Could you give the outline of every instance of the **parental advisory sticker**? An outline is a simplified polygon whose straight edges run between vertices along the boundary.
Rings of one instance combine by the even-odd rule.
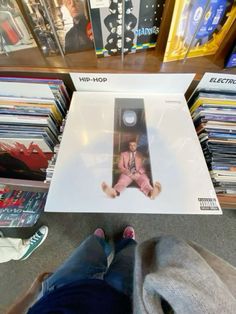
[[[90,0],[90,5],[92,10],[93,9],[100,8],[109,7],[109,0]]]
[[[217,206],[217,202],[215,198],[198,198],[198,200],[200,203],[200,209],[203,210],[219,210],[219,207]]]

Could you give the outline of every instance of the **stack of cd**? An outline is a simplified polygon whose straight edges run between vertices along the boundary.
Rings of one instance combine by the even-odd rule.
[[[58,137],[59,143],[54,148],[54,154],[48,164],[48,167],[46,171],[46,178],[45,183],[50,183],[52,179],[57,158],[60,146],[60,144],[62,137],[65,125],[66,124],[67,114],[66,117],[63,119],[62,124],[60,128],[60,133]]]
[[[198,91],[191,99],[189,104],[191,113],[196,129],[205,157],[216,192],[222,202],[226,204],[235,204],[236,200],[236,93],[222,93],[221,92],[203,91]]]

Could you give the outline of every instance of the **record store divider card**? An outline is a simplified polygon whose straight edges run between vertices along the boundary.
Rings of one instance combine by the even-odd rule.
[[[215,54],[220,46],[235,20],[236,18],[236,2],[233,0],[212,0],[208,1],[204,0],[176,0],[169,34],[164,58],[164,62],[178,60],[186,58],[196,57]]]
[[[70,75],[78,91],[74,93],[62,140],[60,149],[46,204],[45,210],[49,212],[84,212],[139,213],[185,214],[222,214],[192,121],[184,95],[195,74],[92,74],[74,73]]]

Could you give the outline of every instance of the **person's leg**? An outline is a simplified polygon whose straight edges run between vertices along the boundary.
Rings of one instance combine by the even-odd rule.
[[[107,257],[109,254],[111,249],[109,244],[105,240],[105,236],[103,237],[97,236],[94,234],[85,239],[82,243],[62,265],[47,279],[43,283],[43,294],[53,290],[66,284],[70,284],[79,280],[96,278],[97,279],[102,279],[104,274],[107,269]]]
[[[27,245],[28,243],[28,247],[26,250],[20,258],[20,260],[25,260],[41,245],[45,240],[48,234],[48,227],[46,226],[41,226],[35,234],[27,240],[26,241]]]
[[[155,199],[155,198],[161,191],[161,186],[159,182],[155,182],[153,188],[152,185],[151,186],[150,181],[146,174],[142,174],[135,180],[137,184],[140,188],[140,189],[146,196],[152,198],[150,199]]]
[[[150,181],[146,174],[140,174],[136,180],[135,180],[137,184],[140,188],[140,189],[147,197],[152,192],[153,188],[150,183]]]
[[[103,279],[110,285],[117,290],[127,295],[132,296],[133,286],[133,279],[134,257],[134,253],[136,244],[134,231],[132,227],[128,226],[124,231],[122,239],[116,244],[115,249],[115,254],[114,259]]]
[[[32,237],[28,239],[14,238],[10,238],[0,237],[0,263],[3,263],[12,260],[24,260],[28,258],[44,241],[46,239],[48,232],[48,228],[47,226],[43,226],[39,228],[39,229]]]
[[[128,176],[124,174],[121,174],[115,186],[114,185],[114,190],[115,188],[116,192],[121,193],[125,188],[131,184],[133,180]]]
[[[8,262],[8,261],[12,260],[16,260],[20,259],[20,258],[25,251],[28,246],[28,244],[25,244],[22,239],[18,238],[6,238],[2,237],[1,239],[0,237],[0,263]]]
[[[121,174],[117,182],[114,186],[114,187],[109,186],[106,182],[103,182],[101,186],[103,191],[108,197],[113,198],[114,198],[120,195],[121,192],[129,185],[130,185],[133,180],[128,176],[124,174]]]

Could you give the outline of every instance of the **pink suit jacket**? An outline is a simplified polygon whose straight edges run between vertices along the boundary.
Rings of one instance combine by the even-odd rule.
[[[130,174],[129,168],[130,152],[128,151],[121,153],[118,165],[119,170],[120,168],[121,173],[128,175]],[[140,153],[136,151],[135,158],[135,163],[136,169],[138,173],[143,174],[145,173],[145,170],[143,166],[143,155]]]

